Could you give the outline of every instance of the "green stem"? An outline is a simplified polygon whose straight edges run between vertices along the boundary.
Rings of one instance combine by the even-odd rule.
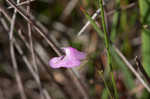
[[[115,98],[118,99],[118,96],[116,84],[114,79],[114,75],[112,69],[113,69],[112,66],[112,62],[110,50],[110,42],[107,32],[105,20],[104,15],[103,2],[102,0],[99,0],[99,4],[101,11],[102,24],[104,33],[104,37],[106,49],[107,53],[108,65],[110,68],[110,75],[112,79],[113,86],[115,94]]]

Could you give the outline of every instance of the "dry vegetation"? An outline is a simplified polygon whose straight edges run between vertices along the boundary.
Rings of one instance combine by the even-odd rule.
[[[0,0],[0,99],[109,99],[115,96],[111,78],[109,74],[109,69],[107,65],[107,56],[104,39],[100,37],[97,31],[93,25],[90,25],[91,21],[86,18],[86,13],[80,9],[86,10],[99,28],[99,30],[103,30],[100,14],[98,0]],[[110,47],[112,59],[112,63],[114,78],[119,98],[120,99],[149,99],[150,95],[149,96],[150,88],[149,89],[150,80],[148,74],[143,68],[142,56],[144,56],[141,52],[142,47],[141,36],[141,29],[144,28],[149,29],[149,25],[145,24],[142,24],[139,6],[141,2],[134,0],[103,0],[104,4],[105,19],[107,32],[108,32],[108,38],[111,42]],[[87,53],[87,57],[79,67],[66,69],[67,68],[53,69],[51,68],[48,63],[51,58],[55,56],[60,56],[64,54],[61,49],[61,47],[71,46]]]

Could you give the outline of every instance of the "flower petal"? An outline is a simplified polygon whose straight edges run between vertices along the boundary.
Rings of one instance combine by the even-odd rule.
[[[80,61],[75,59],[71,59],[68,57],[67,56],[62,59],[62,55],[61,57],[56,57],[52,58],[49,62],[49,65],[53,68],[58,68],[63,67],[70,68],[75,67],[80,65]]]
[[[56,57],[52,58],[49,62],[49,65],[53,68],[60,68],[62,66],[58,64],[61,60],[63,57],[61,55],[60,57]]]
[[[63,49],[65,52],[67,56],[71,56],[79,60],[85,59],[86,55],[84,52],[81,52],[74,48],[70,47],[65,47],[67,48],[63,48]]]
[[[75,49],[76,48],[69,47],[65,47],[67,48],[63,48],[64,52],[65,52],[65,56],[56,57],[52,58],[49,62],[49,65],[53,68],[58,68],[63,67],[70,68],[75,67],[80,65],[80,60],[84,59],[86,56],[86,54]]]

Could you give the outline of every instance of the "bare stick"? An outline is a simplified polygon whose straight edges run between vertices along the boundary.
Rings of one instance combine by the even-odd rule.
[[[30,63],[27,58],[23,55],[23,52],[20,46],[19,46],[19,44],[17,43],[15,38],[13,38],[14,39],[14,44],[18,52],[20,53],[21,56],[21,55],[29,70],[30,70],[30,72],[32,74],[33,78],[36,80],[37,77],[36,77],[36,74],[34,73],[34,70],[31,68],[32,66],[30,65]],[[8,28],[6,21],[2,17],[0,21],[2,22],[3,26],[6,26],[4,27],[6,31],[9,31],[9,28]],[[50,97],[46,89],[43,88],[43,94],[45,94],[46,99],[52,99],[51,96]],[[7,18],[7,20],[11,22],[9,19],[10,19],[10,16],[6,12],[5,15],[7,15],[5,16]],[[27,44],[27,42],[25,43],[29,50],[30,49],[30,45],[29,44]],[[37,81],[37,82],[39,82]],[[3,13],[4,14],[4,13]],[[7,16],[7,17],[6,16]],[[39,76],[38,76],[39,77]],[[23,90],[24,91],[24,90]]]
[[[33,64],[34,70],[37,75],[36,78],[37,76],[36,81],[37,82],[40,92],[41,99],[45,99],[44,98],[43,94],[40,80],[39,75],[38,69],[36,61],[36,59],[33,48],[33,43],[31,31],[31,25],[32,24],[28,23],[28,32],[30,45],[30,49],[33,61]],[[27,14],[30,15],[30,0],[29,1],[29,5],[27,7]]]
[[[36,73],[37,72],[38,74],[38,70],[37,66],[34,52],[33,47],[33,43],[31,29],[31,25],[32,24],[28,23],[28,33],[30,45],[30,49],[32,56],[34,69]],[[27,8],[27,12],[29,16],[30,14],[30,6],[28,4]],[[30,3],[30,2],[29,1],[29,3]]]
[[[60,57],[62,54],[61,50],[57,48],[53,42],[51,41],[53,40],[48,39],[45,35],[43,31],[41,31],[41,30],[37,25],[35,22],[36,21],[30,20],[32,19],[28,16],[27,15],[26,13],[22,11],[17,7],[16,6],[11,0],[7,0],[8,3],[14,8],[19,12],[17,13],[20,13],[27,21],[27,22],[31,23],[34,28],[47,42]],[[72,79],[75,81],[76,81],[78,82],[74,82],[74,83],[79,90],[80,90],[81,94],[85,97],[89,97],[86,90],[85,89],[85,88],[80,80],[76,80]],[[76,77],[76,79],[78,79],[76,75],[72,69],[68,69],[67,72],[68,70],[69,73],[72,78]],[[69,71],[73,72],[71,73]],[[86,98],[84,99],[89,99],[87,98]]]
[[[2,24],[5,30],[9,31],[9,26],[8,28],[7,24],[1,15],[1,12],[0,14],[0,21]]]
[[[60,57],[62,54],[60,51],[55,45],[52,41],[53,40],[48,39],[45,35],[45,33],[43,33],[43,32],[36,24],[27,14],[28,13],[26,13],[22,11],[10,0],[6,0],[11,6],[17,10],[19,14],[23,16],[26,21],[31,24],[32,24],[32,25],[37,32],[42,36],[53,49]]]
[[[2,6],[1,4],[0,7],[0,12],[6,17],[9,22],[11,22],[11,18],[6,11]]]
[[[32,19],[28,16],[27,15],[26,13],[22,11],[10,0],[6,0],[11,6],[17,10],[19,14],[23,16],[26,20],[28,22],[31,24],[32,24],[32,25],[37,32],[42,36],[53,49],[57,54],[59,56],[63,55],[62,54],[61,50],[56,47],[56,45],[51,41],[53,40],[48,39],[43,32],[44,31],[40,31],[42,30],[36,25],[35,21],[31,20]],[[79,90],[80,90],[81,94],[85,97],[89,97],[83,85],[80,81],[81,80],[74,80],[78,82],[74,82]],[[75,74],[72,69],[69,69],[68,71],[71,77],[74,78],[75,75],[76,79],[78,79],[76,75]],[[87,99],[89,98],[84,98]],[[69,72],[70,71],[72,72]]]
[[[13,39],[13,44],[14,42],[16,47],[17,45],[16,49],[17,48],[19,53],[24,56],[24,55],[23,54],[23,50],[22,52],[21,47],[17,47],[20,45],[16,44],[16,41],[14,37]],[[26,66],[29,66],[29,69],[32,75],[36,78],[36,75],[33,69],[32,70],[32,66],[28,65]],[[7,17],[7,20],[11,22],[9,15],[7,13],[3,13],[6,17],[7,15],[6,19]],[[25,61],[27,58],[24,59],[24,57],[23,58]],[[4,11],[2,10],[2,12],[6,12]],[[29,62],[28,64],[30,64]],[[7,31],[8,31],[8,30],[7,29]]]
[[[90,21],[87,21],[86,23],[82,28],[77,34],[77,36],[80,36],[86,29],[90,24]],[[123,10],[134,7],[136,3],[132,3],[127,6],[122,8],[117,9],[119,10]],[[92,16],[93,17],[91,17],[94,21],[96,18],[100,13],[100,9],[98,9]],[[118,10],[116,9],[114,10],[113,10],[105,14],[108,16],[112,14],[116,11]]]
[[[150,92],[150,88],[147,84],[146,82],[145,84],[145,81],[143,79],[137,72],[133,67],[128,61],[125,57],[119,50],[116,46],[114,46],[112,47],[116,50],[115,51],[118,55],[124,62],[127,66],[139,80],[147,90],[149,92]]]
[[[27,64],[27,68],[28,67],[32,67],[28,61],[27,58],[24,58],[25,57],[22,53],[24,52],[20,50],[22,49],[19,47],[16,48],[20,51],[18,52],[22,54],[20,55],[24,57],[23,58],[24,62]],[[55,78],[54,81],[58,86],[58,88],[59,86],[63,93],[64,92],[65,94],[65,96],[68,97],[68,93],[65,92],[66,91],[68,91],[64,88],[63,88],[61,84],[59,84],[56,80],[55,82]],[[28,43],[27,41],[26,43],[26,41],[22,35],[20,35],[22,40],[25,41],[25,45],[26,45],[29,50],[30,48],[30,47]],[[37,21],[37,24],[43,27],[41,28],[44,29],[44,30],[47,34],[48,31],[44,26]],[[9,22],[10,20],[8,19],[10,19],[9,15],[7,15],[9,13],[5,13],[6,15],[8,17],[6,17]],[[32,73],[35,73],[31,70],[32,68],[31,69],[29,68],[29,69],[34,78],[35,78],[33,74]],[[45,68],[50,75],[51,75],[49,70],[46,69],[50,69],[46,67]],[[76,85],[76,82],[78,85],[78,81],[77,83],[78,80],[74,80]],[[19,31],[19,35],[21,31],[19,29],[18,33]],[[4,11],[6,10],[4,9],[3,8],[4,12],[6,12],[8,11]],[[46,65],[47,65],[47,63],[43,63]],[[81,88],[83,87],[78,86]],[[1,5],[0,8],[2,8]],[[40,58],[39,55],[38,58]],[[38,56],[38,51],[37,54]],[[73,76],[72,78],[74,78]],[[4,13],[3,12],[3,14],[4,14]],[[23,37],[23,38],[22,39],[22,37]],[[17,45],[16,44],[16,46],[17,46]],[[18,46],[19,46],[19,45],[18,44]],[[36,50],[35,49],[35,51],[36,51]],[[28,65],[29,65],[30,66],[28,66]]]
[[[18,84],[18,88],[19,88],[22,99],[26,99],[26,97],[22,83],[21,78],[19,74],[18,67],[15,67],[14,70],[16,78],[16,80]],[[7,24],[3,18],[0,18],[0,20],[3,25],[5,29],[5,30],[9,31],[9,29],[7,25]],[[16,61],[15,64],[17,64]]]
[[[16,6],[22,6],[29,3],[30,2],[36,1],[34,0],[28,0],[17,4]],[[7,8],[9,9],[14,8],[10,6],[10,7]]]
[[[83,27],[77,34],[79,36],[84,32],[86,28],[90,25],[90,21],[87,21],[85,25]],[[99,15],[101,10],[99,8],[92,16],[93,17],[91,17],[94,21],[98,15]]]
[[[52,98],[47,91],[48,90],[43,89],[43,92],[46,98],[47,99],[52,99]]]
[[[41,61],[41,62],[45,68],[45,69],[50,76],[50,78],[51,76],[55,84],[56,83],[60,89],[65,95],[67,98],[68,96],[68,92],[66,95],[66,92],[65,88],[62,87],[60,83],[59,85],[59,82],[55,81],[54,76],[53,78],[52,72],[51,72],[49,67],[48,67],[46,62],[45,64],[45,62],[40,56],[37,50],[35,49],[34,49],[36,56],[37,54],[37,59],[40,59],[37,61]],[[21,39],[27,48],[30,49],[30,46],[23,35],[22,34],[21,30],[18,30],[18,32],[20,36]],[[46,89],[45,91],[47,91]],[[48,97],[47,95],[46,97]],[[51,97],[50,95],[49,97]],[[43,88],[43,90],[44,90],[44,89]],[[44,94],[44,91],[43,92]]]
[[[26,99],[26,94],[25,96],[24,90],[21,79],[19,75],[18,67],[17,64],[14,50],[14,39],[13,32],[14,34],[13,30],[14,32],[15,23],[16,15],[17,11],[14,9],[13,17],[12,17],[10,29],[9,35],[10,45],[10,52],[12,63],[14,70],[16,78],[17,84],[18,82],[18,87],[20,91],[21,97],[22,99]],[[17,4],[19,1],[21,0],[17,0]]]
[[[23,55],[23,51],[21,50],[21,47],[15,42],[16,47],[21,56],[21,55],[29,70],[29,69],[33,77],[36,80],[37,79],[37,81],[36,82],[40,82],[38,81],[39,80],[39,76],[37,76],[36,72],[33,70],[33,68],[30,67],[32,67],[29,61],[28,61],[28,59]],[[45,94],[46,99],[52,99],[51,96],[48,94],[47,90],[45,88],[41,88],[43,95]],[[27,46],[27,47],[30,50],[30,45],[28,44],[28,42],[26,42],[25,38],[21,35],[21,30],[18,30],[19,33],[20,35],[22,40],[22,39],[26,46]],[[40,58],[40,56],[37,57]],[[41,59],[38,59],[41,60]],[[37,77],[36,77],[37,76]],[[37,78],[38,78],[38,79]],[[37,83],[38,84],[38,83]]]

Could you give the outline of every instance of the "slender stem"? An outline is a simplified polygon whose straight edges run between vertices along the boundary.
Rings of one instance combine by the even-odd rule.
[[[115,94],[115,98],[118,99],[118,95],[116,86],[114,78],[114,75],[112,69],[113,69],[112,66],[112,62],[111,55],[110,51],[111,53],[110,48],[110,42],[107,31],[106,26],[104,13],[103,2],[102,0],[99,0],[99,4],[101,11],[102,24],[104,33],[104,37],[106,50],[107,53],[108,65],[110,68],[110,75],[112,79],[111,78],[113,86]]]

